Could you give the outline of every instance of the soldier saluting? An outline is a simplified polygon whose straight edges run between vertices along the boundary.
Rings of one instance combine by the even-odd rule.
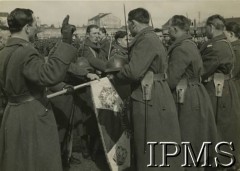
[[[69,16],[64,19],[62,29],[63,40],[56,46],[47,63],[45,63],[44,59],[32,45],[30,41],[35,37],[37,29],[37,23],[32,10],[28,9],[23,9],[17,8],[11,12],[7,19],[11,36],[4,49],[0,51],[0,80],[1,86],[8,99],[8,104],[5,110],[2,125],[0,131],[0,171],[6,171],[17,170],[22,171],[45,170],[54,170],[58,171],[62,170],[59,144],[57,128],[54,116],[50,104],[44,96],[45,87],[55,85],[63,80],[70,64],[77,55],[77,49],[70,45],[72,40],[72,35],[75,30],[75,26],[68,24]]]

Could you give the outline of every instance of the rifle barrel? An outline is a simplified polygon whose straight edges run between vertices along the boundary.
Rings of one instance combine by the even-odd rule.
[[[110,45],[108,53],[108,55],[107,59],[109,60],[111,52],[112,44],[112,36],[110,36]]]
[[[128,33],[127,22],[126,15],[125,4],[123,4],[124,8],[124,13],[125,27],[126,31],[127,35],[126,33],[127,42],[127,46],[128,56],[128,60],[130,60],[129,53],[129,40]]]

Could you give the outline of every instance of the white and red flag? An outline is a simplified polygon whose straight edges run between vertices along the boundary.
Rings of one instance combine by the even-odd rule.
[[[130,167],[130,139],[128,135],[124,129],[122,125],[123,120],[122,117],[124,114],[124,106],[122,100],[113,86],[107,77],[100,79],[100,81],[95,81],[91,82],[91,89],[93,104],[95,109],[95,113],[97,118],[98,126],[100,133],[102,142],[107,160],[110,167],[112,171],[121,171],[125,169]]]

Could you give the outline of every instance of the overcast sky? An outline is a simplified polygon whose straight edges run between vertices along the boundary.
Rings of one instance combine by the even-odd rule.
[[[4,1],[0,0],[0,12],[9,12],[18,7],[25,8],[29,8],[33,10],[36,16],[40,17],[41,23],[50,25],[51,24],[60,25],[64,17],[68,14],[70,15],[70,23],[81,26],[88,23],[86,21],[99,13],[111,13],[121,19],[121,24],[124,25],[124,21],[123,4],[125,4],[127,13],[132,9],[139,7],[145,8],[152,14],[153,23],[155,27],[161,27],[168,19],[174,15],[178,14],[187,16],[191,19],[196,18],[197,22],[199,21],[199,11],[200,13],[200,20],[204,20],[210,15],[218,13],[226,17],[240,17],[240,0],[183,0],[173,0],[137,1],[115,1],[111,0],[105,1],[79,1],[35,1]]]

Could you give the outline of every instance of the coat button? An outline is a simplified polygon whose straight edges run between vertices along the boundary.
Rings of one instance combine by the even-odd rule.
[[[48,112],[48,109],[45,109],[46,112]]]

